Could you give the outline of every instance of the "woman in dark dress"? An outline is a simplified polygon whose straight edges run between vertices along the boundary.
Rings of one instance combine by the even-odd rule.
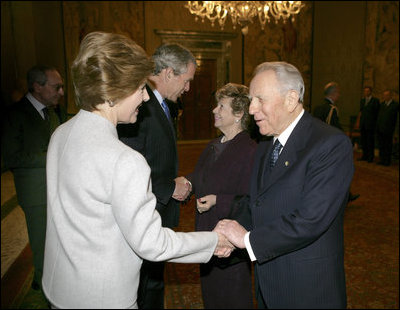
[[[247,86],[229,83],[216,92],[217,107],[213,110],[216,126],[223,134],[209,143],[201,154],[193,172],[186,177],[192,184],[192,190],[196,197],[196,231],[212,231],[220,219],[236,217],[232,214],[242,210],[232,210],[233,205],[237,208],[239,204],[233,204],[240,197],[245,197],[249,190],[249,184],[256,144],[250,137],[248,130],[251,118],[248,112],[250,102]],[[201,286],[204,305],[205,309],[246,309],[253,308],[253,301],[251,279],[251,263],[246,251],[236,249],[229,258],[212,258],[208,263],[200,265]]]

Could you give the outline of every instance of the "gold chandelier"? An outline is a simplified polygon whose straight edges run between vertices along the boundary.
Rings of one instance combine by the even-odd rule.
[[[261,25],[261,28],[264,29],[266,22],[270,22],[271,18],[274,18],[276,23],[281,19],[285,22],[291,17],[294,21],[294,15],[298,14],[304,5],[301,1],[188,1],[187,5],[184,6],[191,12],[189,13],[196,15],[195,20],[197,21],[200,17],[203,23],[206,16],[211,22],[213,27],[216,19],[223,31],[228,14],[230,15],[234,30],[237,24],[242,28],[242,32],[245,36],[248,32],[248,25],[253,22],[253,18],[257,16]]]

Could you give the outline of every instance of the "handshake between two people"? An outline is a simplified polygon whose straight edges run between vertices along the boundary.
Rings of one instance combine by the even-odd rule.
[[[244,238],[247,230],[236,221],[234,220],[223,219],[219,221],[213,230],[218,234],[218,242],[213,254],[220,258],[229,257],[235,248],[239,248],[241,249],[245,248]],[[173,198],[179,201],[185,201],[190,195],[192,191],[192,185],[185,177],[181,176],[174,179],[175,183],[175,189],[172,198]],[[197,203],[197,208],[200,213],[207,212],[214,204],[215,206],[216,199],[215,195],[209,195],[199,199]]]
[[[213,230],[213,231],[218,233],[218,244],[213,254],[220,258],[229,257],[235,248],[243,249],[245,248],[245,244],[244,240],[247,230],[235,220],[224,219],[219,221]]]

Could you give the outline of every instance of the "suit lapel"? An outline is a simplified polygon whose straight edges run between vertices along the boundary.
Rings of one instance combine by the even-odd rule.
[[[309,113],[305,111],[303,116],[298,123],[292,132],[283,149],[277,160],[275,165],[273,169],[270,169],[267,164],[264,170],[264,183],[262,188],[258,191],[258,195],[262,195],[264,193],[274,184],[285,175],[298,160],[298,153],[302,151],[305,147],[307,139],[307,132],[310,131],[309,127],[311,124],[311,117]],[[270,144],[267,154],[270,154],[272,149],[272,141]]]
[[[150,98],[149,102],[146,104],[150,104],[154,105],[152,110],[154,110],[156,114],[156,116],[160,123],[164,128],[165,132],[169,134],[168,135],[175,143],[176,141],[175,131],[173,127],[173,126],[166,116],[164,111],[153,92],[146,84],[146,88]]]

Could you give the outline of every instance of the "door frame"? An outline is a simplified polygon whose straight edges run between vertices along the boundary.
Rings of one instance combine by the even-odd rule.
[[[231,62],[231,54],[232,40],[236,38],[239,34],[228,32],[208,32],[186,31],[163,30],[155,29],[155,34],[161,37],[162,44],[167,43],[177,43],[182,45],[190,50],[197,60],[206,59],[217,59],[217,89],[230,82]]]

